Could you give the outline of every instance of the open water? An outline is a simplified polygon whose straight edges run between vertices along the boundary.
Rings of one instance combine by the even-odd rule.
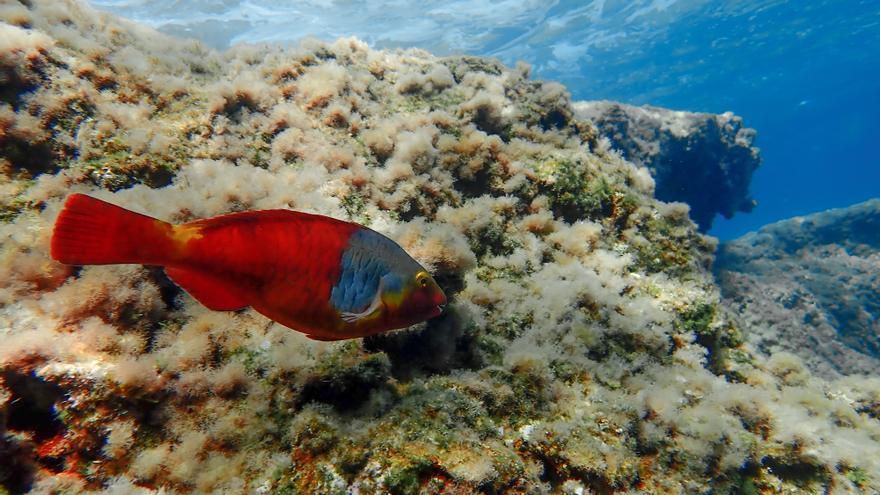
[[[746,124],[758,130],[764,163],[753,178],[752,191],[759,204],[751,214],[739,214],[730,220],[718,219],[711,233],[723,239],[735,237],[773,221],[835,207],[845,207],[880,194],[880,125],[880,2],[873,0],[744,0],[738,1],[694,0],[490,1],[320,0],[290,1],[262,0],[92,0],[93,5],[134,19],[169,33],[195,37],[221,49],[240,42],[275,42],[289,45],[307,36],[330,40],[342,36],[357,36],[377,48],[417,46],[439,55],[456,53],[495,56],[511,65],[520,59],[532,64],[534,77],[557,80],[567,85],[575,99],[609,99],[635,104],[649,104],[685,110],[719,113],[730,110],[744,117]]]

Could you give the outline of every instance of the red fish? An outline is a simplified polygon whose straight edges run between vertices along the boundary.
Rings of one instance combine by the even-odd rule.
[[[169,277],[203,305],[213,310],[236,310],[250,306],[267,317],[317,340],[338,340],[365,336],[411,325],[439,315],[446,303],[446,297],[432,276],[392,240],[366,227],[324,216],[286,210],[267,210],[236,213],[180,224],[173,224],[139,214],[83,194],[72,194],[67,200],[55,224],[51,247],[52,258],[63,263],[77,265],[116,264],[137,264],[162,266]]]

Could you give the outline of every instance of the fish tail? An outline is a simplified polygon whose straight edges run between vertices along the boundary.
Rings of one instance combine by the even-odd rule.
[[[164,265],[168,259],[171,243],[170,234],[173,229],[171,224],[140,214],[83,194],[72,194],[68,198],[55,223],[51,245],[51,258],[66,264],[82,265],[101,264],[132,264]]]

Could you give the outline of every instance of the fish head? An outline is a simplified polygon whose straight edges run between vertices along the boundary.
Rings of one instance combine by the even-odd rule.
[[[353,234],[348,247],[341,257],[341,276],[331,292],[331,303],[346,323],[364,331],[368,330],[373,333],[410,326],[441,314],[447,302],[444,292],[427,270],[394,241],[376,232],[364,228]]]
[[[440,315],[445,307],[447,300],[445,294],[436,281],[424,268],[419,267],[391,274],[383,280],[382,300],[383,304],[391,319],[407,325],[414,324]]]

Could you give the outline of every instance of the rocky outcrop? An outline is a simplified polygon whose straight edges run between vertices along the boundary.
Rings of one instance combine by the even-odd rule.
[[[575,115],[596,125],[601,136],[607,137],[626,159],[649,169],[657,184],[656,195],[659,200],[685,202],[691,207],[691,216],[703,231],[708,231],[717,213],[729,219],[737,212],[750,212],[757,203],[748,195],[752,175],[760,163],[759,149],[754,146],[756,131],[743,125],[742,118],[729,112],[718,115],[714,114],[679,111],[650,106],[634,106],[608,101],[574,102]]]
[[[814,370],[825,376],[855,373],[877,374],[880,370],[880,201],[876,199],[857,205],[775,223],[721,246],[718,252],[716,267],[726,304],[738,314],[749,332],[749,339],[760,352],[770,354],[783,350],[797,354]]]

